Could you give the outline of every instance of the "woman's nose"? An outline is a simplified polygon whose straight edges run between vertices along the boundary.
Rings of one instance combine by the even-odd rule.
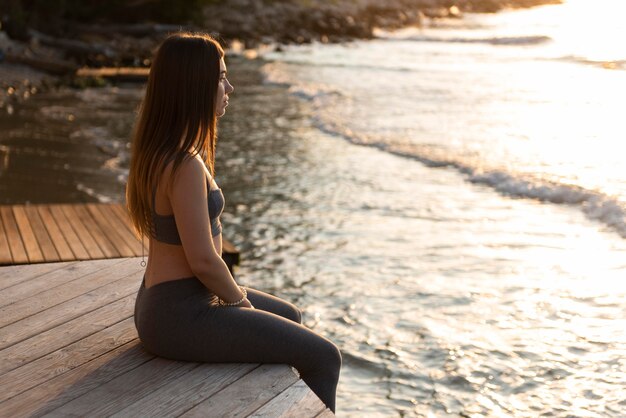
[[[227,93],[229,94],[233,92],[234,90],[234,88],[230,82],[228,82],[227,87]]]

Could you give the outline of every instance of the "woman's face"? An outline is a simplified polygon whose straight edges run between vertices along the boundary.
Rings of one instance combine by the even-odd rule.
[[[225,114],[225,110],[228,104],[228,95],[234,91],[234,87],[230,84],[226,77],[226,67],[223,57],[220,61],[220,75],[216,98],[215,108],[216,116],[219,117],[223,116]]]

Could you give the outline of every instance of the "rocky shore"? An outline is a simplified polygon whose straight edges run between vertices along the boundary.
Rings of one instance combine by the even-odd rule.
[[[563,0],[388,0],[384,1],[370,0],[341,0],[322,2],[249,0],[230,0],[222,4],[204,9],[204,19],[206,26],[226,39],[239,39],[248,47],[254,48],[260,43],[305,43],[313,41],[330,42],[342,42],[357,38],[364,39],[371,38],[375,28],[390,29],[397,29],[402,27],[426,25],[431,19],[446,18],[461,18],[463,12],[492,13],[507,8],[530,7],[545,4],[558,4]]]
[[[83,23],[72,21],[61,21],[36,27],[21,28],[18,36],[11,36],[12,22],[4,15],[0,35],[0,110],[11,113],[15,102],[26,99],[36,92],[56,84],[76,83],[72,76],[79,67],[127,66],[148,67],[154,49],[167,34],[182,29],[207,31],[214,34],[234,52],[254,49],[264,45],[279,48],[281,44],[319,42],[345,42],[350,40],[371,38],[375,28],[394,29],[403,27],[428,25],[431,20],[450,17],[461,18],[464,12],[496,12],[504,8],[525,7],[561,2],[561,0],[387,0],[383,2],[372,0],[340,0],[315,2],[306,0],[224,0],[207,4],[194,20],[202,23],[161,24],[152,22],[127,24],[103,21]]]

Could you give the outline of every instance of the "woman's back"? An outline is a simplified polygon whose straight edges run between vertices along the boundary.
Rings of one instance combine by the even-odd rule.
[[[171,280],[193,276],[194,274],[191,267],[188,262],[182,245],[174,245],[159,241],[154,237],[150,237],[149,242],[149,248],[148,263],[146,269],[146,287],[148,288],[159,283]],[[162,174],[159,178],[155,192],[154,206],[153,211],[158,215],[162,217],[170,216],[174,215],[174,210],[166,189],[166,185],[170,183],[170,177],[172,173],[172,161],[165,166]],[[200,158],[197,155],[194,160],[186,159],[181,165],[181,171],[185,169],[184,165],[192,163],[201,164],[204,174],[209,181],[211,191],[219,188]],[[222,251],[222,237],[221,233],[212,238],[217,253],[221,255]],[[183,201],[179,203],[183,205],[187,203]],[[179,182],[172,182],[172,184],[179,184]]]

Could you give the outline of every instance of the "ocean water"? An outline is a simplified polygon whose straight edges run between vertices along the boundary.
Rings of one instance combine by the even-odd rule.
[[[237,280],[291,300],[304,310],[304,323],[336,342],[345,359],[338,389],[337,415],[348,417],[620,417],[626,415],[626,178],[624,166],[626,67],[623,19],[626,3],[619,0],[572,0],[562,5],[433,22],[425,28],[377,33],[378,39],[341,44],[289,47],[254,61],[232,58],[227,61],[235,88],[226,116],[221,120],[216,177],[225,194],[224,233],[243,252]],[[122,85],[103,89],[59,90],[36,96],[0,119],[0,197],[3,203],[55,201],[122,201],[128,163],[128,137],[142,88]]]
[[[270,55],[262,70],[267,83],[283,86],[306,105],[313,129],[297,140],[310,144],[302,152],[316,162],[299,174],[308,184],[290,191],[289,199],[306,202],[307,216],[296,213],[288,237],[314,229],[292,251],[296,260],[270,265],[265,276],[249,267],[247,272],[261,284],[274,279],[281,290],[292,273],[303,283],[287,293],[300,297],[314,326],[341,344],[345,359],[337,409],[342,416],[535,416],[586,417],[626,416],[626,301],[626,191],[624,103],[626,95],[626,27],[623,23],[624,1],[570,1],[563,5],[485,15],[466,15],[463,20],[440,21],[427,28],[378,33],[378,39],[347,44],[294,47]],[[283,209],[267,210],[279,217]]]
[[[465,19],[440,22],[428,29],[408,29],[393,33],[378,32],[378,40],[341,45],[296,48],[270,56],[277,61],[265,67],[269,81],[286,84],[291,90],[312,102],[319,128],[358,144],[365,144],[412,158],[431,166],[451,166],[467,176],[471,182],[486,184],[504,194],[552,202],[577,204],[590,218],[599,220],[626,237],[625,213],[626,189],[622,159],[626,147],[623,114],[626,86],[626,32],[622,18],[626,6],[620,0],[572,0],[561,6],[550,6],[493,15],[467,15]]]
[[[119,202],[124,199],[124,190],[128,172],[130,131],[135,118],[135,111],[142,94],[141,88],[133,85],[79,90],[63,87],[38,94],[25,102],[15,105],[10,114],[3,108],[0,112],[0,204],[31,203]]]

